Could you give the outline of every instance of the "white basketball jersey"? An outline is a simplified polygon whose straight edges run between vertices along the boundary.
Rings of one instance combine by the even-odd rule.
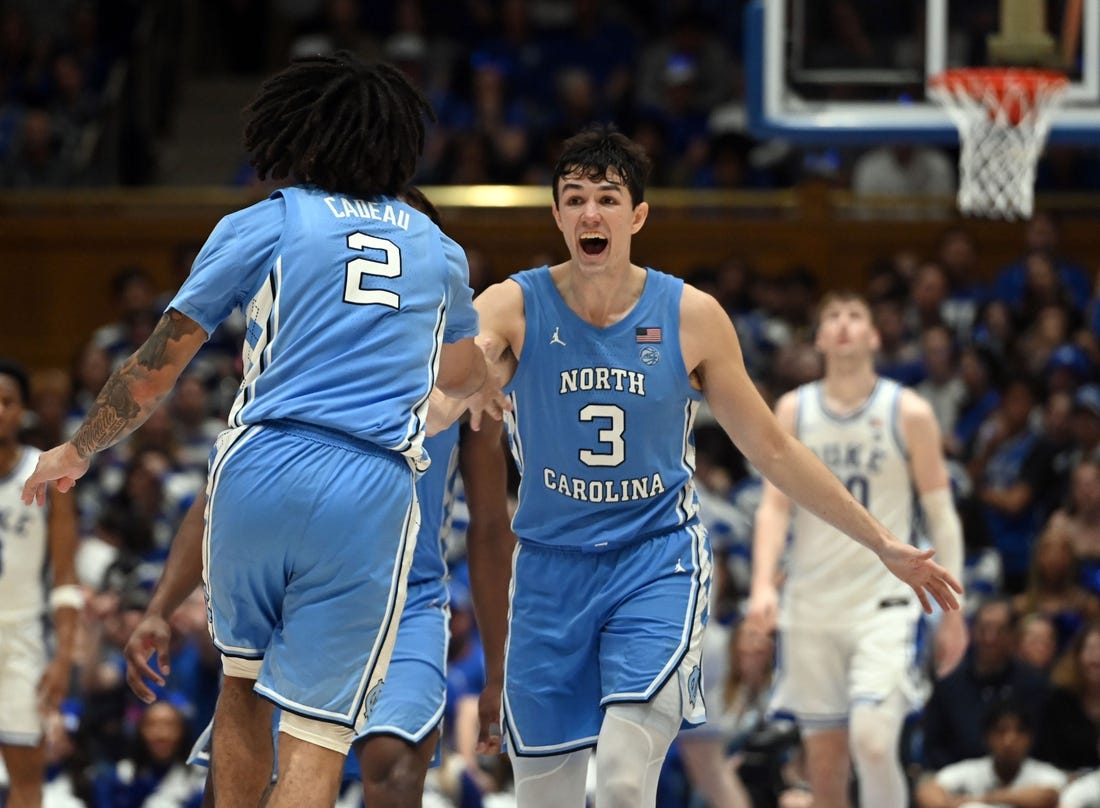
[[[21,497],[24,482],[34,470],[40,451],[30,447],[23,447],[22,456],[11,473],[0,480],[0,621],[13,622],[39,616],[45,611],[44,573],[47,554],[47,508],[24,504]]]
[[[799,387],[795,433],[830,469],[857,499],[900,540],[912,541],[915,497],[897,413],[902,386],[880,378],[865,404],[844,416],[828,411],[820,381]],[[786,624],[844,624],[870,616],[879,608],[919,610],[919,602],[909,587],[891,574],[871,551],[809,512],[794,505],[781,621]]]

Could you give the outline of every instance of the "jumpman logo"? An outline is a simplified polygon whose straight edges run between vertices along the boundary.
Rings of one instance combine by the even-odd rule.
[[[558,345],[566,346],[566,342],[561,339],[559,335],[560,327],[555,327],[553,334],[550,340],[551,345],[557,344]]]
[[[681,565],[681,559],[678,559],[674,572],[678,573],[688,571]]]

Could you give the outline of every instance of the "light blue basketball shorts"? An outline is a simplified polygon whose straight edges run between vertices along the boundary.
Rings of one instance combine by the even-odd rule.
[[[525,756],[556,755],[595,745],[603,719],[603,709],[614,703],[647,703],[673,676],[679,679],[683,720],[692,725],[706,720],[700,670],[703,630],[708,618],[711,557],[705,530],[696,524],[622,549],[597,554],[556,550],[521,542],[515,554],[509,631],[505,668],[504,711],[509,743],[517,754]]]
[[[443,717],[446,698],[446,659],[449,640],[449,611],[446,586],[439,580],[410,584],[386,681],[378,701],[359,737],[378,734],[391,734],[417,744],[439,725]]]
[[[380,734],[395,735],[417,745],[439,725],[443,715],[446,696],[445,664],[449,638],[449,613],[445,583],[435,580],[410,585],[385,683],[375,707],[366,723],[359,733],[359,738]],[[211,727],[209,725],[194,745],[188,763],[205,766],[209,764]],[[277,713],[273,725],[273,733],[277,736],[279,719]]]
[[[255,691],[282,709],[360,730],[380,691],[397,632],[419,519],[414,470],[405,458],[372,445],[311,427],[278,423],[227,430],[219,437],[210,464],[203,572],[211,634],[230,675],[256,676]]]

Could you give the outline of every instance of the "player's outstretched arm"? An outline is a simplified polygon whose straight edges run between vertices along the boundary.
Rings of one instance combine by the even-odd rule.
[[[780,561],[789,529],[791,505],[789,497],[765,478],[761,498],[754,516],[753,526],[752,573],[749,603],[746,617],[766,632],[775,629],[778,615],[778,596],[777,579]],[[797,402],[795,394],[789,393],[781,398],[776,408],[776,417],[785,430],[793,433]]]
[[[482,430],[464,432],[459,453],[460,467],[470,515],[467,537],[467,548],[473,604],[485,655],[486,685],[480,697],[478,709],[480,724],[477,747],[477,754],[493,754],[501,752],[501,705],[511,566],[516,541],[511,529],[507,500],[507,466],[502,441],[502,428],[499,422],[490,421]]]
[[[681,305],[681,338],[685,362],[699,382],[713,413],[737,446],[763,475],[795,502],[875,552],[891,572],[912,586],[926,611],[931,611],[930,597],[946,609],[958,609],[956,594],[962,588],[952,574],[931,559],[933,551],[922,552],[896,538],[855,500],[843,485],[809,449],[785,431],[762,399],[745,370],[736,334],[727,315],[712,297],[686,285]]]
[[[939,426],[930,404],[913,391],[907,389],[902,392],[899,402],[900,428],[908,451],[910,472],[919,499],[930,540],[936,551],[936,558],[956,579],[961,580],[964,554],[961,524],[955,509]],[[937,676],[944,676],[957,666],[964,656],[968,642],[968,633],[962,610],[944,613],[937,627],[934,642],[934,663]]]
[[[170,649],[171,629],[168,621],[172,615],[202,581],[202,545],[206,496],[204,490],[195,499],[185,516],[172,542],[167,560],[142,618],[130,636],[124,648],[126,663],[126,680],[132,691],[144,702],[149,703],[155,701],[155,694],[144,681],[148,679],[162,687],[170,670]],[[155,651],[157,655],[157,668],[153,667],[149,660]]]
[[[93,454],[115,444],[141,426],[174,385],[179,375],[206,340],[207,334],[198,323],[173,308],[164,314],[151,335],[109,378],[73,438],[41,455],[35,470],[25,483],[22,496],[25,503],[37,502],[40,506],[45,503],[46,483],[56,480],[60,491],[67,492],[87,470]]]

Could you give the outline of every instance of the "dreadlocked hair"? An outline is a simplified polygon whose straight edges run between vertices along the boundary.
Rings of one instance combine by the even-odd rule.
[[[244,145],[260,179],[289,177],[296,182],[311,183],[325,190],[365,197],[398,194],[411,180],[425,141],[425,119],[436,119],[428,101],[397,68],[385,62],[367,63],[348,51],[296,59],[287,67],[264,82],[244,112]]]

